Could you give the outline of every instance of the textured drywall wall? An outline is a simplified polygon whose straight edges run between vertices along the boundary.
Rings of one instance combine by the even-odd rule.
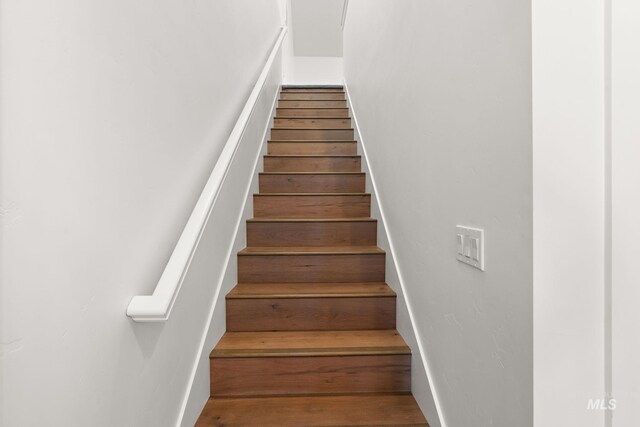
[[[281,22],[278,1],[231,0],[221,1],[41,1],[1,1],[0,18],[1,223],[1,376],[0,425],[5,426],[175,426],[213,299],[193,291],[192,283],[213,285],[207,275],[188,279],[167,324],[135,324],[124,315],[131,297],[151,293],[214,164],[279,34]],[[212,252],[232,243],[213,232],[203,250]]]
[[[504,0],[488,3],[469,0],[431,1],[350,0],[344,35],[344,72],[377,185],[379,201],[386,214],[388,230],[395,244],[398,267],[406,284],[406,296],[415,316],[417,331],[425,347],[445,425],[452,427],[477,425],[508,427],[533,425],[532,202],[531,45],[531,2]],[[480,227],[486,230],[486,269],[484,273],[456,261],[456,224]],[[426,409],[428,397],[424,387],[416,395]]]
[[[344,0],[290,0],[292,20],[290,26],[294,35],[294,52],[295,56],[320,57],[342,57],[342,30],[341,25],[344,7]]]
[[[343,85],[343,61],[341,57],[310,57],[288,56],[285,60],[284,64],[285,66],[283,78],[283,83],[291,85],[307,85],[311,84],[322,85]]]

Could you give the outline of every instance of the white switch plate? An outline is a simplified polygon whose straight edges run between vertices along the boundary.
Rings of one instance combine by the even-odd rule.
[[[483,271],[485,271],[484,258],[485,260],[484,245],[484,230],[482,229],[458,226],[456,228],[456,233],[457,243],[459,243],[460,237],[458,236],[462,236],[463,248],[462,253],[456,253],[457,260],[466,264],[470,265]],[[473,246],[477,241],[477,249]]]

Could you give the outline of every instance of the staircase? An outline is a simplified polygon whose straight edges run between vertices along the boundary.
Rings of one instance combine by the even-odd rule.
[[[370,195],[365,192],[365,176],[362,172],[343,88],[288,87],[282,90],[264,164],[264,172],[259,175],[260,193],[253,196],[254,218],[247,222],[247,247],[238,254],[238,284],[226,297],[227,331],[210,355],[211,396],[196,425],[200,427],[219,426],[337,427],[356,426],[428,426],[411,393],[411,351],[396,330],[396,294],[385,282],[385,253],[377,245],[377,221],[370,217]]]

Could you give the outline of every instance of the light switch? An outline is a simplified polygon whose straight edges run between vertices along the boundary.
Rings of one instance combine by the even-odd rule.
[[[484,261],[485,257],[484,250],[484,230],[480,229],[461,226],[456,226],[457,250],[457,260],[484,271],[485,270]]]
[[[457,234],[457,252],[459,255],[463,255],[464,253],[464,235],[462,234]]]
[[[470,252],[471,258],[477,261],[479,261],[480,257],[479,248],[479,239],[477,238],[471,238],[470,241]]]
[[[469,240],[467,236],[466,236],[462,239],[464,240],[463,255],[468,258],[472,257],[471,256],[470,240]]]

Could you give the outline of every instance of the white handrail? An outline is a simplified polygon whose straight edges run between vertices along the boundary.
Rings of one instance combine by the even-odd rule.
[[[233,129],[176,245],[152,295],[138,296],[133,297],[125,313],[136,322],[160,322],[167,321],[205,228],[223,182],[231,164],[246,127],[287,31],[286,25],[281,30],[269,57]]]

